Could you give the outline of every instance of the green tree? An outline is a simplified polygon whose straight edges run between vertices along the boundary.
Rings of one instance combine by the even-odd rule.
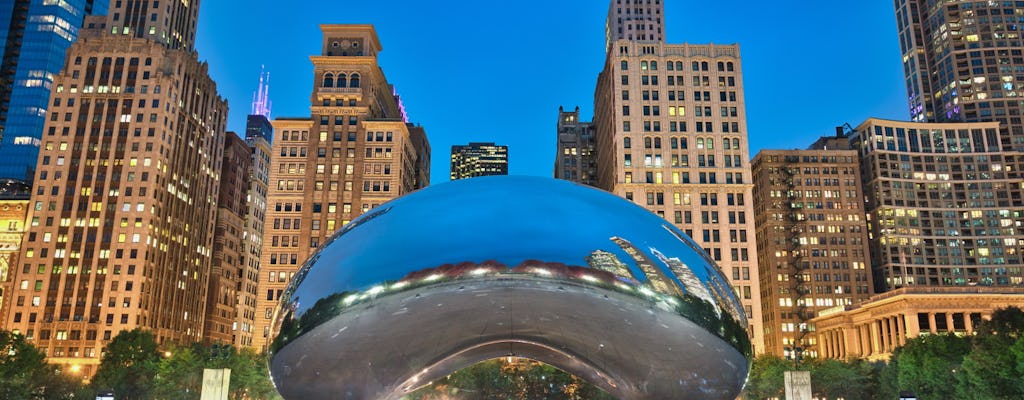
[[[159,371],[161,357],[155,338],[151,332],[137,328],[131,331],[123,331],[112,340],[107,346],[99,368],[93,379],[94,386],[99,389],[112,389],[119,400],[151,399],[154,385],[154,378]]]
[[[1017,399],[1024,398],[1024,387],[1016,356],[1011,349],[1024,333],[1024,312],[1015,306],[995,311],[990,320],[982,322],[976,330],[971,351],[963,360],[962,368],[964,373],[961,377],[959,388],[960,399]]]
[[[22,336],[5,331],[0,331],[0,399],[11,400],[57,400],[72,399],[77,395],[81,396],[83,385],[81,381],[74,377],[65,375],[61,375],[58,367],[47,363],[44,354],[28,342]]]
[[[757,399],[780,398],[785,395],[784,380],[784,372],[793,369],[792,363],[780,357],[772,355],[763,355],[754,359],[746,386],[741,397],[745,399]]]
[[[5,331],[0,331],[0,398],[7,399],[29,399],[38,388],[50,371],[50,367],[46,364],[44,355],[33,346],[27,343],[22,336]]]
[[[817,359],[810,362],[812,381],[812,388],[817,397],[834,399],[841,398],[848,400],[863,400],[878,398],[878,384],[876,366],[871,363],[858,359],[847,361],[828,359]]]
[[[154,397],[169,400],[184,400],[199,399],[201,394],[204,362],[192,347],[171,347],[164,353],[170,356],[160,361],[157,368],[157,375],[153,383],[153,391]]]
[[[921,400],[957,398],[956,382],[963,358],[970,350],[970,339],[948,334],[928,335],[908,340],[906,344],[894,354],[897,381],[900,389],[914,391]]]

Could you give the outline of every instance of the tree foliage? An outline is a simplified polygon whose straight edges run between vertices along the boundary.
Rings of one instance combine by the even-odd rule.
[[[970,351],[970,339],[949,334],[921,336],[910,340],[894,354],[893,358],[897,361],[898,368],[896,372],[897,380],[900,389],[914,391],[921,400],[937,399],[948,399],[957,397],[956,390],[957,374],[961,372],[961,364],[964,358]]]
[[[0,399],[13,400],[60,400],[74,398],[82,388],[81,383],[71,377],[61,375],[57,366],[46,363],[44,354],[26,341],[23,336],[0,330]]]
[[[1024,330],[1024,310],[1014,307],[994,311],[992,318],[980,324],[973,339],[972,348],[969,354],[964,358],[962,366],[963,372],[959,387],[959,397],[965,399],[1017,399],[1024,398],[1024,371],[1018,368],[1018,358],[1012,350],[1020,339]]]
[[[154,379],[157,375],[161,358],[157,343],[152,333],[148,331],[137,328],[131,331],[123,331],[118,335],[107,345],[99,367],[93,379],[94,386],[100,389],[113,389],[118,399],[132,400],[152,398],[152,393],[154,386]]]

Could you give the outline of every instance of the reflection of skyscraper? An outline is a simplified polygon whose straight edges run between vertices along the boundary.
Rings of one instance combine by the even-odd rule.
[[[706,301],[715,307],[716,311],[721,312],[720,308],[717,306],[718,302],[712,297],[708,289],[700,280],[689,267],[678,258],[669,258],[655,248],[649,248],[656,258],[663,263],[676,275],[686,292],[691,295]]]
[[[608,272],[622,278],[637,281],[629,267],[618,258],[615,254],[601,250],[595,250],[590,256],[586,257],[586,261],[589,266],[595,269]]]
[[[708,283],[711,289],[711,294],[716,300],[715,304],[718,304],[725,307],[726,312],[738,321],[742,321],[743,316],[741,315],[740,310],[741,305],[737,302],[733,301],[734,297],[730,296],[730,288],[731,286],[722,281],[714,274],[708,274]]]
[[[623,249],[623,250],[633,258],[642,272],[646,275],[646,279],[652,289],[657,292],[668,295],[682,295],[679,287],[673,283],[671,279],[665,275],[663,271],[657,267],[649,257],[629,241],[619,237],[614,237],[610,239]]]

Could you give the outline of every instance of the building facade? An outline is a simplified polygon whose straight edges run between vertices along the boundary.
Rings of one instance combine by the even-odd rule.
[[[247,118],[246,141],[251,153],[251,167],[249,171],[247,205],[247,210],[242,239],[242,259],[243,269],[235,312],[234,337],[233,341],[236,346],[253,347],[256,334],[257,305],[266,214],[272,149],[273,128],[270,122],[269,81],[269,74],[263,74],[253,103],[252,112]]]
[[[594,156],[594,136],[595,130],[592,123],[580,121],[579,106],[573,111],[566,111],[560,106],[557,128],[557,148],[555,160],[554,178],[567,180],[591,186],[596,186],[597,168]]]
[[[851,150],[764,150],[753,159],[754,203],[761,297],[762,301],[766,352],[784,357],[808,356],[817,357],[821,350],[813,333],[815,329],[811,321],[821,310],[857,304],[869,298],[873,292],[868,252],[868,232],[866,224],[857,151]]]
[[[377,56],[382,48],[374,27],[367,25],[322,25],[323,43],[321,55],[311,57],[314,66],[311,117],[278,118],[273,121],[275,136],[273,144],[266,221],[258,292],[255,348],[264,348],[269,337],[274,310],[289,281],[309,256],[333,233],[360,215],[390,200],[423,187],[429,183],[429,144],[422,128],[406,122],[394,91],[377,62]]]
[[[159,342],[193,343],[203,339],[217,212],[227,106],[192,46],[199,2],[173,2],[159,6],[155,1],[118,2],[107,17],[88,17],[76,43],[68,50],[65,67],[55,78],[51,95],[51,117],[45,125],[31,205],[31,221],[15,272],[14,306],[4,325],[9,330],[19,332],[46,354],[51,363],[76,365],[87,376],[95,372],[103,347],[121,331],[142,328],[152,331]]]
[[[906,287],[989,286],[1024,286],[1024,263],[1020,252],[1024,237],[1019,228],[1024,222],[1024,202],[1020,181],[1010,175],[1012,157],[1003,152],[1000,123],[915,123],[870,119],[856,128],[850,140],[860,155],[861,171],[871,243],[871,258],[876,294]]]
[[[617,41],[622,40],[657,43],[663,42],[665,37],[663,20],[664,6],[661,0],[614,0],[610,7],[606,23],[606,50],[610,50],[612,45]]]
[[[0,177],[17,179],[31,182],[33,178],[45,121],[52,115],[49,100],[55,77],[64,65],[66,49],[75,41],[86,16],[106,13],[108,0],[77,0],[58,2],[48,1],[10,0],[0,3],[0,45],[3,53],[0,62]]]
[[[1024,3],[1004,1],[973,1],[895,0],[896,16],[909,101],[911,119],[916,122],[999,122],[1003,131],[1000,146],[1003,151],[1024,152],[1024,123],[1021,115],[1024,108],[1024,41],[1017,30],[1020,14],[1024,13]]]
[[[470,143],[466,145],[453,145],[451,149],[450,180],[455,180],[486,176],[508,175],[508,147],[491,143]]]
[[[247,273],[245,239],[247,216],[249,212],[249,193],[252,164],[251,150],[247,143],[232,132],[228,132],[225,138],[221,173],[217,215],[208,292],[207,293],[205,326],[203,332],[205,343],[234,344],[236,325],[239,321],[240,301]]]
[[[31,195],[31,187],[21,181],[9,179],[0,180],[0,230],[0,272],[0,321],[4,321],[11,305],[9,299],[11,293],[14,288],[13,283],[14,268],[18,265],[19,250],[28,227],[29,202]]]
[[[631,40],[627,37],[610,43],[604,68],[599,77],[595,94],[595,150],[598,172],[598,187],[633,201],[672,222],[701,245],[729,277],[746,311],[756,352],[764,351],[754,230],[751,172],[743,92],[741,60],[738,46],[669,44],[661,40]],[[617,0],[611,3],[608,26],[618,23],[618,8],[629,9]],[[663,15],[663,4],[655,1],[651,15]]]
[[[993,288],[975,287],[943,288],[911,288],[907,287],[872,297],[866,304],[850,307],[838,306],[829,310],[824,310],[812,322],[818,327],[814,333],[820,346],[819,357],[835,359],[861,358],[871,360],[888,360],[897,348],[906,344],[907,340],[930,334],[944,334],[971,335],[982,320],[988,320],[996,310],[1012,306],[1020,308],[1024,307],[1024,288]]]

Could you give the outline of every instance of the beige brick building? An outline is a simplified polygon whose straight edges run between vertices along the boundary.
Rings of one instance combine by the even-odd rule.
[[[659,2],[630,5],[613,1],[610,6],[608,51],[604,68],[599,77],[595,94],[596,155],[599,187],[644,206],[673,223],[697,241],[718,264],[729,278],[746,311],[756,353],[764,352],[754,230],[751,172],[745,113],[740,52],[737,45],[666,44],[662,37],[663,3]]]
[[[4,323],[6,328],[24,334],[55,363],[77,365],[84,374],[91,375],[99,362],[103,346],[119,332],[139,327],[151,330],[160,342],[190,343],[202,340],[215,226],[227,107],[193,48],[199,2],[172,2],[164,7],[148,7],[152,1],[111,3],[110,17],[88,17],[78,40],[68,51],[64,70],[54,78],[49,118],[44,131],[31,206],[31,226],[20,251],[19,263],[14,274],[13,308]]]
[[[754,201],[761,295],[763,311],[766,353],[787,357],[801,355],[815,358],[820,352],[812,321],[820,310],[857,304],[869,298],[873,292],[868,252],[868,234],[860,184],[860,172],[857,152],[852,150],[764,150],[753,159]]]
[[[323,54],[311,57],[314,67],[311,117],[279,118],[272,121],[275,133],[270,171],[266,221],[258,292],[255,347],[265,348],[275,307],[290,280],[312,252],[337,230],[360,215],[390,200],[423,187],[429,183],[429,145],[424,130],[405,121],[397,96],[377,63],[377,55],[382,49],[374,28],[368,25],[323,25]]]

